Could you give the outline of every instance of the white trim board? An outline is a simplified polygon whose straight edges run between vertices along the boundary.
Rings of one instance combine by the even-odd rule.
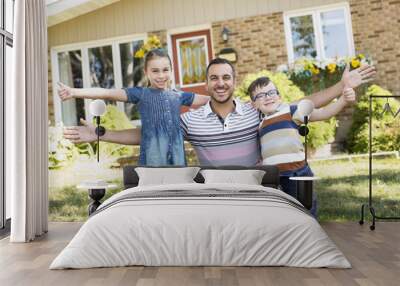
[[[50,49],[55,50],[59,52],[77,49],[84,47],[102,46],[112,44],[116,42],[121,43],[138,40],[142,40],[142,39],[146,40],[148,36],[147,33],[141,33],[139,34],[133,34],[116,37],[100,39],[91,41],[82,42],[74,43],[64,45],[54,46]]]

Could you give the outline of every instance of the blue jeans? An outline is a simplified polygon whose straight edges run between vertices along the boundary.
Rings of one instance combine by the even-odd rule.
[[[294,171],[290,171],[282,172],[280,175],[280,183],[282,190],[283,191],[288,194],[297,199],[297,181],[291,180],[288,178],[293,177],[310,176],[314,176],[313,172],[312,171],[308,165]],[[312,205],[310,212],[316,219],[317,217],[317,200],[315,192],[313,192],[313,196]]]

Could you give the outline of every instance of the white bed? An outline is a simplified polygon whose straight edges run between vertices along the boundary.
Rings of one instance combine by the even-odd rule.
[[[146,186],[130,188],[115,195],[102,204],[94,215],[88,219],[73,239],[51,264],[50,269],[107,267],[135,265],[158,266],[276,266],[350,268],[350,263],[327,235],[316,220],[293,198],[276,189],[253,185],[227,184],[203,184],[193,183],[158,186]]]

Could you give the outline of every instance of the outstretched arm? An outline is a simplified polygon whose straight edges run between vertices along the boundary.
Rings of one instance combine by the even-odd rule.
[[[97,136],[95,133],[95,126],[82,119],[81,120],[82,126],[78,126],[66,127],[64,130],[64,138],[67,139],[76,144],[79,143],[88,143],[93,142],[97,140]],[[106,132],[103,136],[99,137],[101,141],[114,143],[128,145],[139,145],[141,141],[141,128],[134,128],[132,129],[128,129],[116,131],[108,130]]]
[[[314,109],[310,116],[309,120],[312,121],[320,121],[328,119],[336,115],[337,114],[348,104],[355,101],[356,96],[355,95],[354,89],[350,88],[344,90],[342,96],[336,101],[322,108],[318,109]]]
[[[204,105],[208,103],[210,99],[210,97],[206,95],[195,94],[193,102],[191,106],[194,107],[199,107]]]
[[[58,81],[58,93],[62,101],[65,101],[74,98],[98,99],[127,102],[127,97],[126,92],[122,89],[115,89],[93,88],[72,88]]]
[[[345,88],[355,88],[365,83],[369,82],[373,80],[376,73],[374,66],[364,65],[354,70],[350,71],[349,64],[347,64],[344,72],[340,81],[336,84],[331,87],[315,93],[306,97],[313,102],[315,107],[318,108],[324,106],[329,103],[340,95]]]

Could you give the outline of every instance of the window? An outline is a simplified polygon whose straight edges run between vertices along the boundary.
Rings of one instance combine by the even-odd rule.
[[[112,56],[112,49],[111,44],[107,46],[99,47],[89,49],[89,55],[90,77],[90,85],[93,87],[99,87],[108,89],[115,88],[114,73],[114,66]]]
[[[90,79],[90,87],[99,87],[109,89],[115,88],[114,71],[114,65],[112,57],[112,45],[107,46],[92,48],[88,48],[89,57]],[[116,102],[110,101],[106,101],[106,104],[116,104]]]
[[[306,10],[289,12],[284,14],[285,30],[288,52],[289,63],[299,58],[304,57],[313,58],[321,60],[339,57],[354,56],[354,46],[352,32],[350,15],[348,3],[343,3]]]
[[[6,125],[5,120],[5,104],[10,96],[11,90],[11,84],[10,86],[13,65],[12,62],[13,34],[14,2],[13,0],[0,0],[0,236],[9,230],[9,224],[11,215],[10,208],[10,194],[6,192],[5,187],[5,138],[4,134]]]
[[[178,60],[180,69],[179,72],[180,76],[181,88],[188,87],[201,84],[202,86],[206,80],[206,76],[207,60],[208,58],[206,44],[207,46],[207,40],[205,36],[199,36],[195,37],[177,40],[178,51]]]
[[[5,5],[4,9],[5,11],[5,15],[4,20],[5,18],[5,25],[2,27],[5,27],[5,30],[11,33],[13,33],[13,23],[14,17],[13,19],[14,11],[14,0],[5,0]]]
[[[57,47],[52,50],[52,57],[53,83],[60,81],[72,87],[80,88],[86,87],[119,88],[137,86],[143,85],[142,59],[138,59],[134,58],[134,54],[142,46],[145,35],[133,37],[127,37],[120,39],[113,39],[89,43],[83,43],[67,47]],[[77,99],[61,102],[56,91],[57,87],[53,84],[54,112],[56,122],[63,122],[65,126],[77,125],[79,122],[79,118],[91,119],[91,115],[87,113],[89,100]],[[130,120],[135,120],[139,118],[137,109],[134,105],[127,103],[123,103],[107,102],[107,104],[116,104],[119,109],[125,112]]]
[[[76,88],[83,88],[82,68],[81,51],[76,49],[75,51],[63,52],[58,53],[59,77],[59,81],[69,86]],[[62,112],[62,121],[66,125],[70,126],[78,124],[80,118],[85,118],[84,99],[73,99],[68,101],[63,102],[61,106]]]
[[[143,44],[143,41],[135,41],[127,43],[122,43],[119,45],[121,66],[122,80],[122,86],[125,87],[141,86],[145,85],[143,69],[142,70],[143,59],[139,59],[134,57],[135,54],[140,48]],[[134,120],[139,118],[139,114],[136,105],[129,103],[125,103],[125,112],[130,120]]]

